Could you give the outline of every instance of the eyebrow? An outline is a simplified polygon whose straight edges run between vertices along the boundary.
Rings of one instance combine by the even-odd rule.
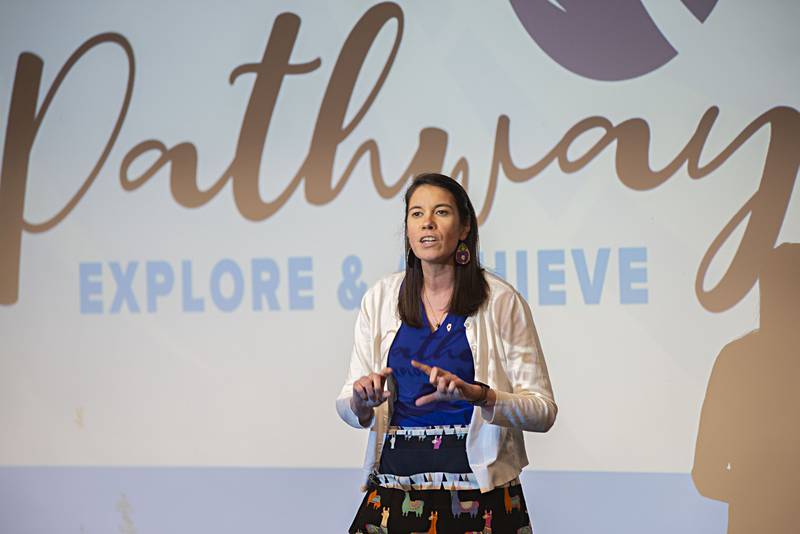
[[[435,209],[443,206],[452,209],[454,208],[448,203],[440,203],[436,205],[435,205],[433,209]],[[413,206],[409,207],[408,211],[410,211],[416,209],[422,209],[422,207],[418,205]]]

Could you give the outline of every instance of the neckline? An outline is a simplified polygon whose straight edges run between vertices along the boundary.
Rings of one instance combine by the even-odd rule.
[[[427,312],[424,305],[421,305],[422,310],[422,315],[424,324],[431,333],[435,333],[439,331],[442,325],[446,323],[450,316],[449,309],[442,318],[438,328],[432,330],[432,325],[428,317]]]
[[[425,290],[423,286],[422,293],[422,298],[420,303],[423,313],[427,320],[428,318],[425,305],[426,301],[429,307],[430,305],[431,311],[435,313],[435,311]],[[431,330],[432,332],[437,332],[439,329],[445,322],[449,314],[449,308],[441,317],[437,324],[435,329]],[[429,329],[431,329],[431,324],[428,319],[428,324]]]

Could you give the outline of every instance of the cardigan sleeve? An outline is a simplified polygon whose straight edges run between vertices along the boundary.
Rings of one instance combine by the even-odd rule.
[[[499,340],[498,349],[503,351],[504,370],[511,387],[511,392],[495,389],[496,401],[495,406],[482,408],[482,418],[489,423],[506,427],[518,428],[526,431],[545,432],[551,428],[555,421],[557,409],[547,368],[529,305],[521,295],[512,288],[499,294],[492,311],[497,336]]]
[[[374,419],[374,411],[366,425],[362,426],[357,416],[352,410],[350,405],[353,389],[353,383],[361,377],[367,375],[374,370],[372,365],[373,343],[370,308],[374,298],[374,287],[367,291],[362,299],[361,305],[354,329],[354,341],[346,380],[336,401],[336,406],[338,414],[346,423],[355,428],[362,429],[371,427]]]

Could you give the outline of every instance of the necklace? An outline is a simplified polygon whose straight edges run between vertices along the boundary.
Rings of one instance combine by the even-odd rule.
[[[446,316],[446,309],[443,309],[444,313],[438,318],[434,316],[434,321],[435,323],[434,330],[438,330],[441,324],[442,319]],[[428,305],[432,313],[435,314],[436,311],[430,302],[429,298],[427,296],[427,291],[423,290],[423,294],[424,298]]]

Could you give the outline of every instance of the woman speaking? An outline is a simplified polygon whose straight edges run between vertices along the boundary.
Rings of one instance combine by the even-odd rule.
[[[510,284],[480,268],[478,257],[478,227],[475,211],[464,189],[454,180],[438,173],[418,176],[405,193],[406,271],[385,277],[366,292],[358,316],[348,378],[337,400],[338,415],[352,427],[370,429],[365,462],[366,493],[348,532],[441,533],[489,532],[523,533],[532,531],[518,475],[528,462],[522,431],[546,432],[553,425],[557,412],[548,373],[528,304]]]

